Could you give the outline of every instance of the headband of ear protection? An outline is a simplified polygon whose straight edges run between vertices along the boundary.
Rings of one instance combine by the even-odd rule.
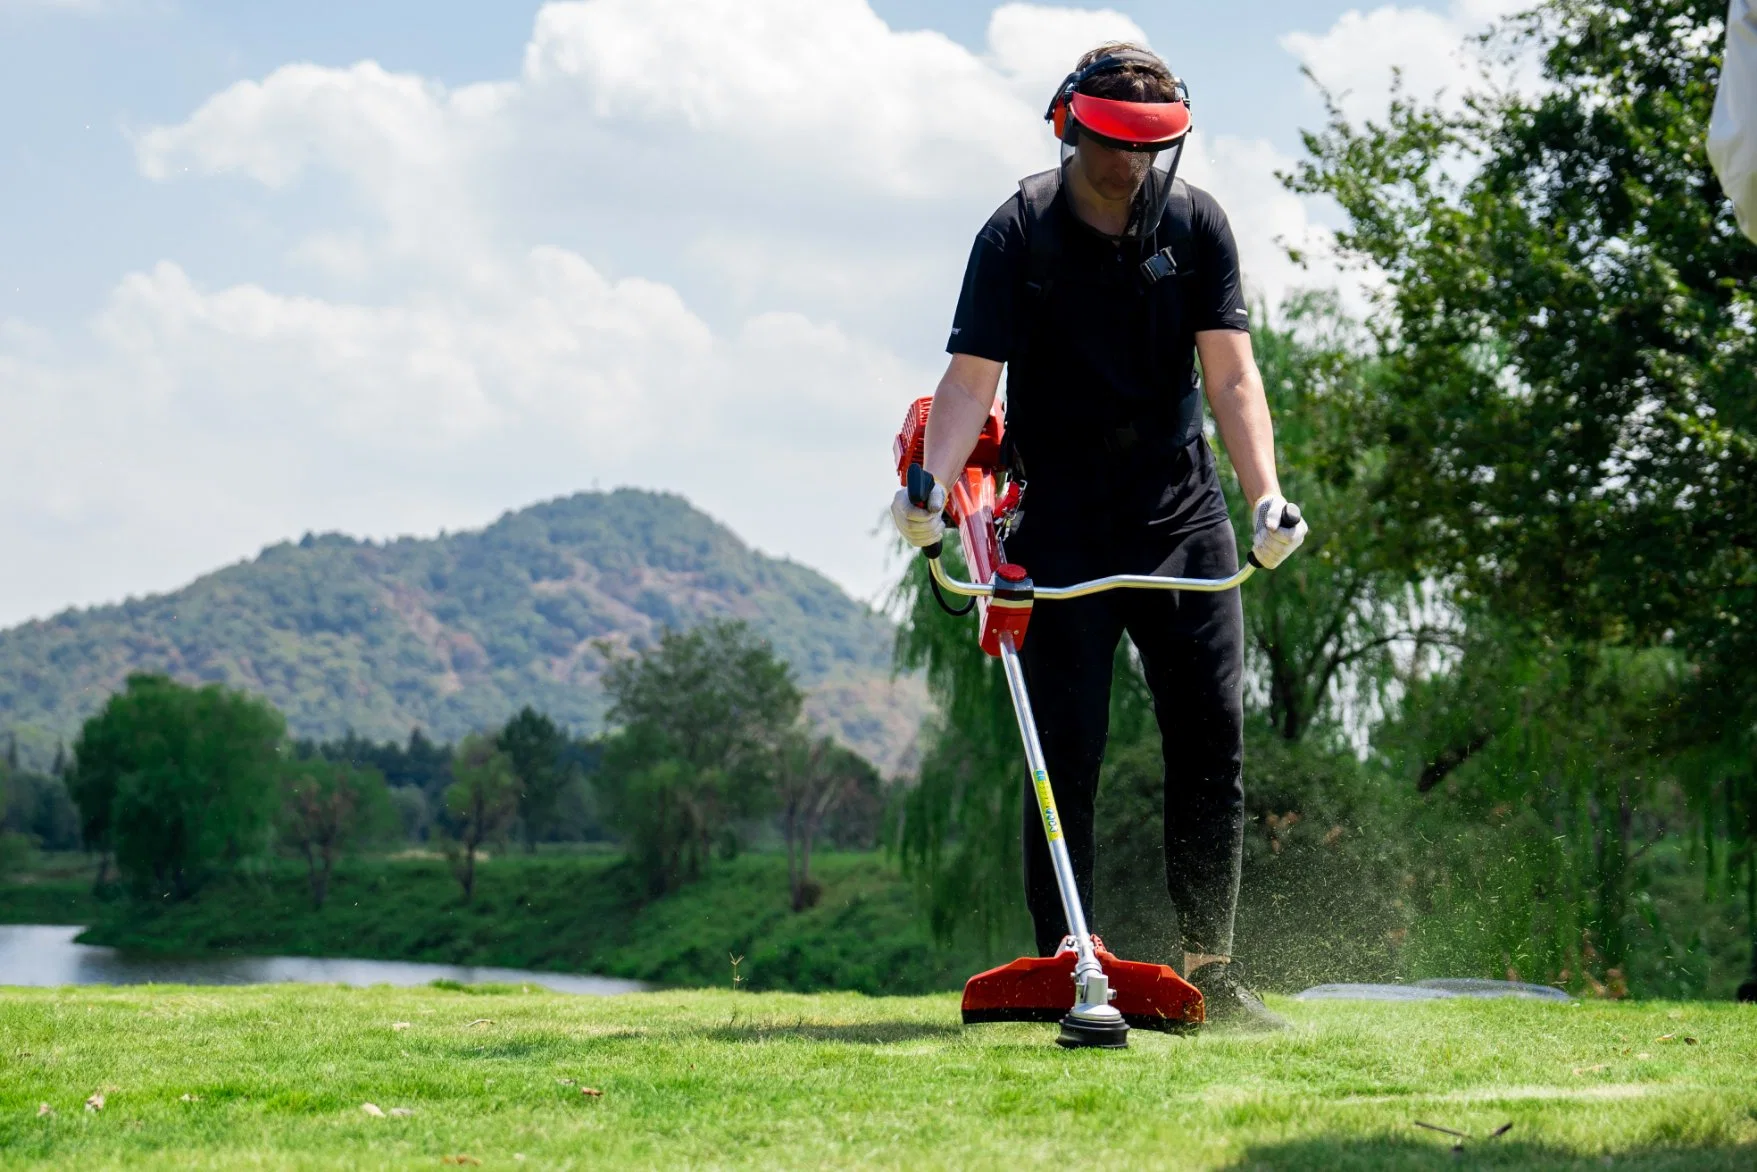
[[[1132,64],[1165,71],[1166,65],[1153,54],[1133,49],[1120,49],[1100,57],[1081,69],[1068,74],[1056,91],[1045,114],[1059,140],[1072,144],[1078,130],[1089,132],[1106,145],[1126,150],[1159,151],[1179,141],[1191,127],[1190,100],[1186,84],[1173,75],[1174,99],[1168,102],[1133,102],[1101,98],[1079,92],[1079,86],[1092,77],[1121,69]]]

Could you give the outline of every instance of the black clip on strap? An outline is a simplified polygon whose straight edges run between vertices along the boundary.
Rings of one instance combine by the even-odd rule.
[[[936,482],[921,464],[911,464],[907,472],[907,488],[910,501],[915,508],[927,509]],[[952,607],[945,598],[936,579],[930,573],[929,584],[932,592],[941,609],[955,617],[961,617],[970,613],[976,603],[974,598],[969,599],[961,609]],[[941,555],[944,542],[935,542],[921,549],[924,558],[930,561],[937,560]]]
[[[1140,264],[1139,269],[1144,280],[1150,286],[1167,277],[1176,275],[1178,270],[1173,249],[1168,246],[1155,253]]]

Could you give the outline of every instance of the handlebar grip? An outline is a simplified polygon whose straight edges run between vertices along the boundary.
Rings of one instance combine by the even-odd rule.
[[[907,471],[906,484],[909,500],[915,508],[928,509],[936,479],[920,464],[911,464]],[[922,548],[922,555],[929,560],[937,559],[941,555],[943,542],[935,542],[930,545]]]
[[[1274,528],[1280,530],[1292,529],[1301,523],[1303,518],[1301,511],[1297,505],[1290,502],[1284,502],[1283,508]],[[1267,569],[1252,550],[1248,555],[1248,561],[1258,569]]]
[[[927,508],[935,482],[931,474],[920,464],[911,464],[907,471],[907,486],[910,503],[917,508]]]

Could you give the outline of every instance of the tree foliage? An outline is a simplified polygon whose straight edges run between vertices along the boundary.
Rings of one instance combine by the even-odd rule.
[[[519,782],[510,756],[497,748],[494,738],[479,734],[465,738],[459,745],[452,763],[453,782],[444,794],[445,806],[454,834],[448,845],[449,858],[467,904],[473,899],[477,865],[482,846],[500,841],[518,813]]]
[[[814,842],[828,819],[842,808],[879,791],[879,777],[872,764],[824,735],[815,738],[799,730],[785,739],[776,755],[774,799],[787,852],[791,905],[796,913],[815,905],[822,889],[811,879],[810,870]]]
[[[23,833],[13,829],[4,821],[0,821],[0,878],[7,876],[17,867],[23,864],[29,853],[29,840]],[[17,781],[16,754],[9,754],[8,759],[0,760],[0,811],[10,812],[15,801],[14,792]]]
[[[564,790],[578,778],[569,761],[569,738],[550,718],[527,705],[503,726],[497,738],[498,747],[509,757],[519,784],[518,815],[527,851],[534,851],[536,844],[553,826]]]
[[[944,614],[931,593],[925,562],[912,558],[896,592],[904,615],[897,637],[896,657],[899,669],[924,669],[935,710],[923,732],[923,754],[916,785],[906,793],[893,842],[906,870],[920,887],[934,936],[945,943],[966,927],[974,930],[987,945],[1028,936],[1028,924],[1018,892],[1022,864],[1019,839],[1022,811],[1024,773],[1016,723],[1000,663],[981,652],[970,620]],[[956,533],[948,531],[943,558],[953,574],[964,574]]]
[[[1450,670],[1411,682],[1401,713],[1375,736],[1376,748],[1392,777],[1427,796],[1408,811],[1409,825],[1426,848],[1413,854],[1415,911],[1420,920],[1447,924],[1445,932],[1414,932],[1418,965],[1498,974],[1508,971],[1602,990],[1626,988],[1632,930],[1648,911],[1637,865],[1650,848],[1678,831],[1687,811],[1675,798],[1681,772],[1667,746],[1684,689],[1686,662],[1675,651],[1544,640],[1476,615],[1459,659]]]
[[[1336,112],[1326,132],[1311,135],[1296,187],[1337,198],[1351,219],[1338,245],[1387,274],[1382,314],[1390,452],[1381,503],[1390,531],[1419,566],[1442,575],[1460,574],[1471,593],[1585,635],[1656,634],[1682,622],[1703,629],[1726,620],[1754,579],[1757,417],[1757,248],[1740,236],[1703,151],[1718,68],[1724,4],[1717,0],[1565,0],[1544,5],[1508,30],[1516,49],[1542,52],[1547,86],[1536,96],[1479,97],[1451,116],[1402,98],[1384,124],[1348,125]]]
[[[1252,707],[1284,741],[1298,742],[1316,726],[1328,736],[1382,708],[1387,688],[1395,685],[1399,657],[1406,663],[1454,640],[1455,622],[1427,585],[1385,549],[1380,538],[1383,505],[1373,494],[1387,461],[1381,389],[1382,369],[1364,332],[1343,313],[1334,295],[1309,293],[1291,297],[1274,324],[1260,311],[1252,342],[1275,427],[1277,458],[1283,491],[1315,520],[1315,529],[1298,554],[1271,573],[1258,575],[1243,589]],[[1248,502],[1232,493],[1232,516],[1241,546],[1248,545],[1253,531]]]
[[[613,700],[611,719],[621,727],[607,742],[597,781],[611,819],[654,893],[670,890],[699,876],[717,841],[730,841],[734,820],[764,811],[772,800],[776,756],[800,717],[803,698],[786,663],[744,623],[715,621],[686,632],[667,631],[649,653],[615,662],[604,678]]]
[[[1563,727],[1569,714],[1605,715],[1604,680],[1644,671],[1641,649],[1670,648],[1683,657],[1672,742],[1715,764],[1688,772],[1704,820],[1742,840],[1746,883],[1757,893],[1757,762],[1749,748],[1757,721],[1757,647],[1750,620],[1757,597],[1757,248],[1741,236],[1704,153],[1705,132],[1718,79],[1726,8],[1722,0],[1552,0],[1506,26],[1499,44],[1542,57],[1544,85],[1531,93],[1478,94],[1453,114],[1399,96],[1383,123],[1348,124],[1333,108],[1329,127],[1312,136],[1295,187],[1335,198],[1350,218],[1337,243],[1387,276],[1379,310],[1383,413],[1389,444],[1375,499],[1387,551],[1419,574],[1458,584],[1458,598],[1504,638],[1545,650],[1519,674],[1537,673]],[[1585,787],[1530,785],[1542,808],[1573,794],[1595,810],[1593,882],[1624,883],[1636,817],[1622,813],[1630,778],[1577,759]],[[1432,750],[1426,771],[1476,755],[1498,734],[1482,720]],[[1616,952],[1618,892],[1595,894],[1595,949]],[[1642,741],[1661,752],[1639,720],[1600,739]]]
[[[15,835],[20,843],[27,843],[42,849],[60,851],[77,849],[81,843],[78,811],[72,802],[60,765],[46,774],[0,764],[0,834]]]
[[[452,745],[434,742],[418,725],[411,730],[406,742],[389,741],[377,743],[351,730],[342,738],[324,742],[301,741],[298,747],[303,755],[315,753],[328,759],[376,770],[392,788],[414,787],[432,799],[439,800],[451,782]]]
[[[83,728],[74,747],[75,764],[70,785],[90,847],[113,850],[121,874],[137,892],[181,898],[188,896],[220,865],[262,850],[275,802],[284,731],[283,719],[265,701],[216,686],[189,688],[161,676],[135,676]]]
[[[383,777],[376,771],[309,755],[289,761],[281,772],[281,806],[276,823],[282,844],[305,859],[314,909],[322,909],[335,863],[340,851],[351,843],[384,834],[395,818]]]

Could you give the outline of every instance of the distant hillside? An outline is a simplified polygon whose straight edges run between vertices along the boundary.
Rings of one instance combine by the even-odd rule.
[[[746,619],[795,667],[815,719],[890,770],[898,766],[912,743],[926,699],[918,681],[889,679],[892,626],[805,566],[761,555],[678,496],[620,490],[582,494],[509,513],[483,531],[378,544],[330,534],[267,547],[256,559],[214,572],[173,593],[62,614],[0,633],[0,731],[14,730],[32,756],[53,753],[132,671],[162,671],[187,681],[218,681],[266,695],[283,711],[298,736],[331,737],[351,729],[375,739],[404,738],[416,726],[447,740],[496,724],[527,702],[581,731],[598,729],[607,704],[598,682],[604,663],[595,643],[642,649],[667,625],[683,627],[721,615]]]

